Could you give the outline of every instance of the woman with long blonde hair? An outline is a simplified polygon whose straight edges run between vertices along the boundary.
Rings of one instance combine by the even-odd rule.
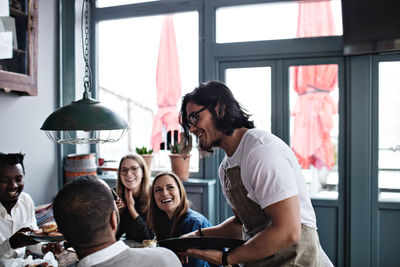
[[[118,240],[122,234],[126,233],[126,238],[138,241],[141,241],[145,239],[153,239],[154,235],[147,225],[146,218],[149,206],[150,174],[150,172],[143,158],[137,154],[128,154],[121,159],[118,170],[118,176],[116,190],[120,200],[117,200],[117,205],[120,212],[120,224],[116,236]]]

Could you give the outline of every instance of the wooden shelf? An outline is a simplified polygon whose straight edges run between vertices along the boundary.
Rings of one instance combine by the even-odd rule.
[[[4,88],[8,92],[13,91],[23,95],[29,95],[33,96],[37,95],[37,60],[38,38],[38,6],[39,0],[18,0],[18,9],[10,5],[10,17],[14,18],[15,22],[17,45],[18,43],[18,48],[13,50],[13,57],[10,59],[4,59],[0,60],[0,65],[2,65],[2,71],[0,71],[0,88]]]

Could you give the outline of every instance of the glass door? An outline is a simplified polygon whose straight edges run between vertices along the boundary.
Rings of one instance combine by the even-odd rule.
[[[256,127],[266,131],[272,131],[272,106],[274,94],[272,93],[272,89],[274,86],[276,80],[274,76],[276,63],[272,61],[238,61],[234,62],[221,62],[219,72],[219,80],[223,81],[231,90],[234,96],[238,101],[247,111],[251,115],[250,119],[254,121]],[[221,221],[233,215],[231,208],[226,203],[224,197],[220,197],[220,215]],[[220,183],[217,183],[219,195],[222,196],[222,193]],[[225,152],[221,154],[225,157]],[[221,155],[220,160],[221,161],[223,157]]]
[[[378,181],[379,201],[396,202],[400,202],[400,148],[400,121],[397,119],[400,114],[400,77],[398,74],[400,67],[400,61],[382,61],[378,63],[379,99],[379,124]]]
[[[338,199],[338,184],[339,180],[338,171],[339,120],[339,109],[338,64],[314,64],[312,65],[298,65],[289,67],[289,91],[290,113],[290,141],[291,147],[297,158],[309,188],[311,198]]]
[[[305,177],[317,218],[317,224],[320,236],[320,241],[326,253],[333,262],[338,262],[344,242],[344,209],[343,196],[344,190],[342,186],[344,178],[343,161],[341,156],[344,150],[343,140],[344,122],[341,118],[344,106],[343,85],[343,58],[319,58],[317,59],[304,59],[221,62],[219,66],[219,80],[224,81],[231,90],[236,98],[251,115],[257,128],[271,132],[286,142],[295,152]],[[220,212],[221,220],[232,215],[231,209],[226,204],[223,197],[220,197]]]
[[[235,97],[240,103],[249,113],[257,128],[267,131],[271,131],[271,66],[260,66],[256,67],[251,67],[225,68],[225,82],[232,92]]]
[[[295,153],[305,178],[316,215],[319,235],[321,244],[325,252],[334,263],[340,265],[345,241],[344,217],[345,211],[344,201],[345,161],[343,156],[345,152],[344,140],[345,136],[344,110],[345,106],[344,85],[344,67],[343,58],[312,58],[302,59],[285,60],[282,64],[283,82],[283,90],[288,94],[284,101],[288,101],[286,117],[281,118],[289,127],[287,131],[289,135],[287,142]]]

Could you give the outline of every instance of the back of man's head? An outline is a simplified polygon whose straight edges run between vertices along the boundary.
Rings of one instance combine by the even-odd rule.
[[[104,243],[104,238],[110,234],[106,231],[111,231],[110,224],[110,218],[115,206],[111,191],[99,179],[94,176],[83,176],[66,185],[56,196],[53,206],[54,216],[60,232],[64,235],[66,239],[75,249],[92,247]]]
[[[21,153],[11,153],[7,154],[3,153],[0,153],[0,168],[4,167],[5,166],[9,166],[14,165],[21,164],[24,175],[25,173],[24,165],[23,163],[24,157],[25,155]]]

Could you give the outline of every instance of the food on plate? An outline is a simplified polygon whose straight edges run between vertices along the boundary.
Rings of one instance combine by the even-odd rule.
[[[43,232],[43,233],[48,234],[52,232],[56,232],[58,228],[56,223],[54,222],[48,222],[44,224],[43,224],[41,228]]]
[[[33,230],[30,234],[31,237],[35,240],[39,242],[59,242],[63,240],[63,234],[59,232],[58,231],[58,227],[56,223],[54,222],[49,222],[44,224],[43,224],[40,229],[36,230]]]
[[[49,236],[63,236],[62,233],[58,232],[52,232],[47,235]]]

